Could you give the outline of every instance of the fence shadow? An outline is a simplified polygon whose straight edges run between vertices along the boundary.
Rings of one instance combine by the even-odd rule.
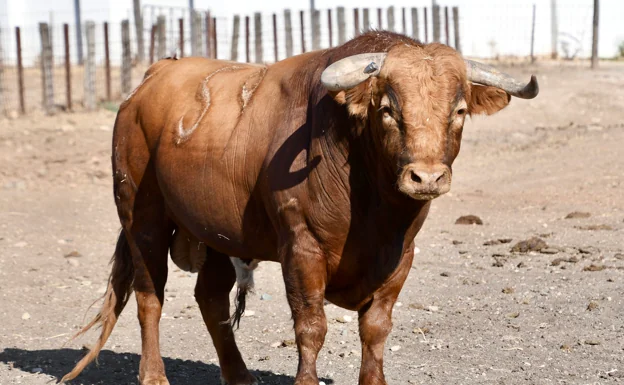
[[[59,379],[73,368],[74,364],[84,355],[84,351],[71,349],[29,350],[14,348],[7,348],[0,352],[0,363],[6,364],[15,369],[30,373],[36,368],[41,369],[41,373],[55,377]],[[137,375],[140,355],[132,353],[118,353],[103,349],[98,358],[99,366],[94,364],[88,366],[74,382],[84,384],[102,385],[106,384],[133,385],[138,384]],[[170,385],[206,384],[211,385],[220,385],[220,370],[217,365],[198,361],[168,358],[163,357]],[[294,383],[294,377],[266,371],[252,371],[261,384],[276,385],[289,385]],[[321,379],[327,384],[334,384],[333,379]]]

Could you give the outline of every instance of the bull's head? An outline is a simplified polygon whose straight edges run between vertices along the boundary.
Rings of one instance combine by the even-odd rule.
[[[512,96],[528,99],[538,95],[538,85],[534,75],[528,84],[524,84],[490,66],[464,59],[454,50],[438,43],[422,46],[400,44],[395,46],[386,53],[369,53],[350,56],[336,62],[326,68],[322,74],[321,81],[336,101],[346,106],[350,114],[369,127],[381,159],[386,158],[397,173],[397,186],[400,191],[415,199],[429,200],[448,192],[451,184],[452,164],[459,152],[464,122],[467,115],[478,114],[492,114],[507,106]]]

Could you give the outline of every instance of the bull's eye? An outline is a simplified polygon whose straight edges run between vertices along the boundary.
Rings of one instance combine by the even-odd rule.
[[[392,118],[392,111],[390,107],[388,106],[382,106],[381,109],[382,114],[384,119]]]
[[[462,116],[466,114],[466,109],[464,108],[460,108],[462,109],[457,110],[457,115]]]

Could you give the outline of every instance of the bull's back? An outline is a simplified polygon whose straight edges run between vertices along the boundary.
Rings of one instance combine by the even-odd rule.
[[[270,226],[260,202],[253,198],[268,146],[270,133],[262,130],[268,127],[253,123],[258,118],[251,106],[267,71],[266,67],[197,58],[160,61],[147,72],[143,83],[122,107],[118,120],[137,122],[135,130],[140,129],[150,154],[150,162],[156,173],[161,191],[174,220],[204,242],[230,255],[265,253],[263,245],[272,243],[265,232]]]

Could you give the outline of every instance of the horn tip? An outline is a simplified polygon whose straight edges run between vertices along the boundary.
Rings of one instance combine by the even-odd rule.
[[[539,86],[536,75],[532,74],[531,77],[530,82],[527,84],[523,90],[522,95],[521,97],[527,99],[531,99],[536,97],[539,93]]]

